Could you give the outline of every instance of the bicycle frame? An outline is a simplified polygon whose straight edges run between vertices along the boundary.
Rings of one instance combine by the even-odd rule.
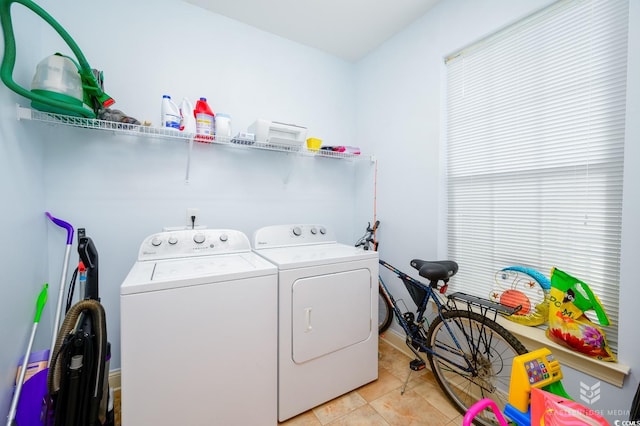
[[[380,264],[391,271],[404,282],[426,292],[417,310],[418,315],[415,319],[415,323],[422,325],[424,318],[424,313],[430,299],[437,305],[438,315],[443,319],[443,323],[451,336],[460,354],[465,354],[460,343],[446,321],[445,322],[441,310],[446,309],[446,305],[439,299],[431,285],[426,285],[401,271],[392,265],[382,260],[378,260]],[[413,340],[415,332],[411,330],[408,322],[404,317],[394,297],[392,296],[381,277],[379,277],[379,282],[384,294],[393,310],[397,321],[403,329],[407,337],[407,342],[408,346],[417,357],[424,362],[419,352],[413,347],[412,343],[417,343],[421,350],[442,359],[455,366],[471,374],[475,370],[472,364],[466,357],[462,357],[466,362],[466,366],[457,364],[443,355],[437,353],[430,347],[420,342],[416,342]],[[442,349],[453,353],[456,348],[449,348],[443,347]],[[473,349],[475,354],[479,347],[479,342]]]

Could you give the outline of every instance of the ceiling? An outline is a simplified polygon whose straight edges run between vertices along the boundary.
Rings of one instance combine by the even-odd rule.
[[[316,48],[351,62],[355,62],[373,50],[396,33],[420,17],[439,0],[385,0],[381,1],[359,0],[188,0],[184,1],[293,41]]]

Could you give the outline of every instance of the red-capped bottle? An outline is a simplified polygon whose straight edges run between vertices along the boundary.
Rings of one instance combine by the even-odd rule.
[[[196,131],[195,139],[199,141],[210,142],[214,140],[214,123],[215,115],[208,104],[206,98],[202,97],[197,102],[195,107]]]

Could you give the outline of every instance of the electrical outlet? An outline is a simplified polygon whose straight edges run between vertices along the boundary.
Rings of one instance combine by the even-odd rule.
[[[187,208],[186,213],[186,223],[187,229],[190,229],[199,227],[200,223],[200,210],[197,208]]]

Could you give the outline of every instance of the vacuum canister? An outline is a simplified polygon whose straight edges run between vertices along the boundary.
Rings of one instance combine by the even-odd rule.
[[[54,54],[44,59],[37,65],[36,72],[32,81],[31,88],[32,92],[54,99],[57,99],[71,104],[82,105],[83,101],[83,92],[81,80],[77,67],[73,61],[69,58],[60,54]],[[48,111],[45,106],[31,104],[36,109]]]

